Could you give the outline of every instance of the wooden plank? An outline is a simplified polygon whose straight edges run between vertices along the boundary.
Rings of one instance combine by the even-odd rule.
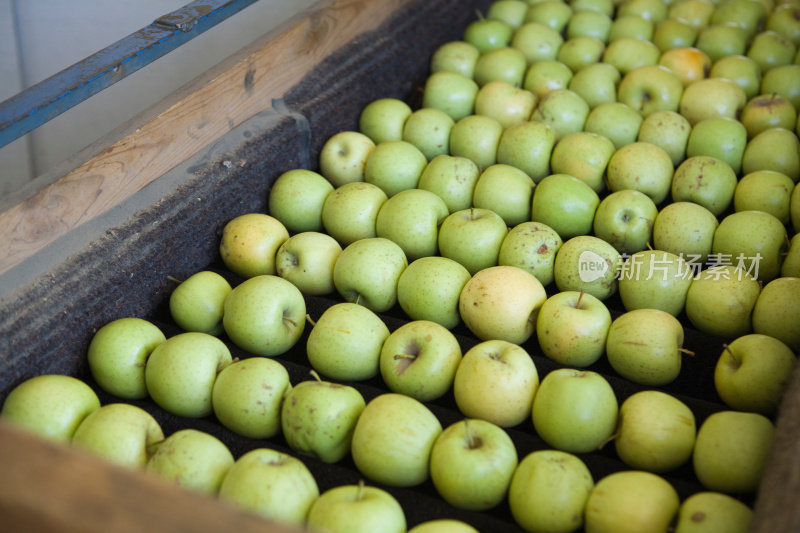
[[[323,59],[361,33],[374,29],[408,0],[333,0],[319,3],[310,13],[295,17],[252,47],[248,47],[233,61],[211,71],[180,91],[176,102],[52,184],[45,187],[34,195],[0,214],[0,246],[5,252],[0,259],[0,274],[4,273],[78,226],[106,212],[241,123],[271,106],[272,99],[280,97]]]
[[[0,514],[3,518],[0,527],[3,531],[49,533],[108,533],[139,533],[144,531],[209,533],[223,531],[235,531],[239,533],[298,533],[297,529],[284,526],[235,508],[210,496],[182,489],[150,474],[116,465],[64,444],[47,441],[0,420]]]

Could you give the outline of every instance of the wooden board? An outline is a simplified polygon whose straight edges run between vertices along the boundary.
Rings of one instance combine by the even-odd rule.
[[[0,248],[6,252],[0,256],[0,275],[18,265],[48,245],[82,224],[106,212],[238,125],[271,106],[272,99],[280,97],[323,59],[357,35],[376,28],[394,11],[406,4],[407,0],[326,0],[294,18],[227,61],[208,72],[130,125],[128,133],[105,147],[93,157],[31,197],[0,214]]]

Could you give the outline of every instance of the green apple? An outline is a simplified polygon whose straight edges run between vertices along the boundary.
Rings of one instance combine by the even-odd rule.
[[[455,121],[444,111],[432,107],[416,109],[407,119],[404,126],[402,140],[410,143],[417,147],[426,157],[430,161],[440,155],[445,155],[449,153],[449,139],[450,131]]]
[[[264,275],[249,279],[235,287],[225,300],[223,322],[225,331],[230,340],[240,348],[256,355],[271,356],[283,354],[295,345],[303,333],[305,321],[306,307],[303,295],[297,287],[290,282],[278,276]]]
[[[356,467],[361,474],[374,481],[388,486],[407,487],[419,485],[429,479],[429,461],[433,444],[442,431],[441,423],[426,405],[411,397],[396,393],[382,393],[369,401],[356,422],[351,445],[351,455]]]
[[[337,463],[349,455],[352,436],[356,422],[365,406],[365,400],[359,391],[351,386],[322,380],[315,374],[316,379],[301,381],[288,390],[281,407],[280,418],[282,433],[289,447],[295,452],[316,458],[326,463]]]
[[[532,413],[532,421],[537,434],[550,446],[559,450],[574,453],[584,453],[598,449],[615,431],[618,415],[618,403],[614,392],[606,378],[594,371],[569,368],[560,368],[547,373],[542,380],[533,402]]]
[[[634,533],[667,531],[679,509],[680,501],[677,491],[665,478],[650,472],[635,470],[624,470],[609,474],[597,481],[586,503],[585,520],[585,529],[587,533]]]
[[[147,359],[153,350],[167,339],[160,328],[150,321],[136,317],[125,317],[108,322],[96,332],[90,341],[87,353],[87,360],[92,377],[102,389],[122,399],[139,399],[148,397],[145,381],[145,366]]]
[[[503,428],[507,428],[519,425],[530,416],[532,405],[539,386],[539,375],[535,364],[529,353],[522,346],[503,340],[487,340],[474,345],[465,352],[457,370],[453,385],[453,392],[457,407],[464,417],[485,420]]]
[[[658,111],[677,111],[683,91],[683,83],[673,71],[661,65],[655,64],[646,64],[629,69],[623,76],[618,87],[618,95],[619,101],[642,113],[644,117]],[[621,43],[621,40],[614,43]]]
[[[498,265],[483,269],[473,274],[463,287],[459,299],[459,312],[464,323],[475,336],[482,340],[499,339],[522,345],[535,331],[536,319],[539,309],[546,299],[546,292],[541,282],[529,271],[514,266]]]
[[[463,35],[463,40],[473,45],[482,53],[491,50],[507,46],[514,32],[514,28],[506,22],[500,19],[480,17],[467,25],[464,30]]]
[[[705,262],[712,248],[714,233],[718,225],[718,221],[715,215],[702,206],[693,202],[674,202],[666,205],[660,210],[653,224],[653,244],[655,249],[664,251],[682,257],[690,267],[698,270]]]
[[[405,122],[412,112],[411,107],[405,102],[396,98],[387,97],[374,100],[368,103],[361,111],[359,118],[359,131],[367,136],[376,144],[386,141],[395,140],[402,140],[403,131]]]
[[[363,181],[366,162],[369,156],[375,147],[375,143],[366,135],[357,131],[340,131],[327,139],[320,150],[319,161],[319,173],[329,180],[334,187],[338,187],[347,183]]]
[[[614,15],[615,7],[613,0],[571,0],[570,3],[574,12],[583,11],[591,11],[603,13],[610,17]]]
[[[603,102],[594,107],[587,117],[584,127],[584,131],[601,135],[611,140],[617,150],[636,141],[643,119],[641,112],[620,101]]]
[[[389,198],[401,191],[416,188],[421,174],[428,162],[426,156],[414,145],[404,140],[392,140],[378,143],[368,157],[364,172],[364,181],[380,187]]]
[[[751,315],[761,289],[759,282],[744,270],[730,264],[722,264],[704,269],[693,279],[686,296],[685,312],[692,325],[703,333],[723,338],[731,339],[749,333],[752,329]]]
[[[747,134],[746,129],[742,123],[736,119],[728,117],[709,117],[695,123],[689,135],[686,147],[686,157],[700,156],[713,157],[727,163],[738,176],[741,171],[743,158],[747,143]]]
[[[734,265],[740,265],[755,278],[766,283],[780,275],[781,266],[788,244],[788,240],[785,226],[774,215],[761,211],[752,210],[735,212],[723,218],[715,232],[711,253],[718,254],[720,258],[729,258]]]
[[[408,533],[478,533],[478,530],[465,522],[459,520],[442,518],[443,519],[434,519],[425,521],[420,523],[408,530]],[[514,1],[512,0],[498,0],[501,1]]]
[[[235,433],[253,439],[263,439],[273,437],[281,432],[281,408],[284,398],[291,387],[288,371],[281,363],[273,359],[261,357],[252,357],[237,360],[220,371],[214,384],[211,397],[214,414],[221,424]]]
[[[456,40],[443,43],[435,50],[431,57],[430,64],[430,72],[433,73],[441,71],[446,71],[458,73],[468,78],[472,78],[474,73],[474,68],[480,53],[477,47],[463,40]]]
[[[450,155],[464,157],[471,160],[482,170],[496,163],[496,157],[501,136],[504,130],[503,126],[494,118],[482,115],[470,115],[457,121],[451,129],[449,144]]]
[[[232,362],[231,354],[226,344],[217,338],[208,334],[196,332],[186,332],[169,338],[154,349],[147,361],[145,369],[145,380],[147,389],[152,399],[166,411],[183,417],[198,418],[212,414],[212,390],[218,374]]]
[[[527,65],[525,54],[519,48],[509,46],[487,51],[482,53],[477,60],[473,77],[478,86],[481,87],[493,81],[503,81],[518,87],[522,85]]]
[[[796,277],[800,278],[800,233],[795,233],[795,235],[791,238],[787,254],[781,268],[781,277]]]
[[[423,402],[435,400],[445,395],[451,388],[462,354],[459,342],[451,331],[436,322],[425,320],[412,320],[395,329],[385,340],[380,352],[379,367],[383,381],[390,391],[407,395]]]
[[[476,97],[475,106],[475,114],[489,116],[497,120],[503,128],[526,121],[529,119],[538,101],[536,94],[506,81],[499,80],[489,82],[482,86]]]
[[[603,55],[602,61],[614,65],[623,77],[632,71],[640,67],[648,65],[654,66],[657,65],[661,52],[655,44],[649,40],[644,40],[634,37],[623,36],[610,40]]]
[[[498,265],[505,265],[518,267],[526,270],[535,276],[545,287],[551,284],[554,278],[554,266],[555,256],[563,241],[554,229],[540,222],[528,221],[517,225],[510,229],[501,245],[498,257]]]
[[[729,410],[722,410],[709,415],[701,424],[697,433],[692,459],[694,471],[699,481],[706,489],[736,495],[753,493],[757,489],[773,442],[774,426],[770,419],[761,414]]]
[[[204,270],[193,274],[178,285],[170,295],[169,300],[170,315],[178,326],[185,331],[194,331],[218,335],[223,332],[222,319],[225,299],[232,289],[228,281],[216,271]]]
[[[706,78],[695,82],[685,88],[680,100],[679,111],[693,126],[704,118],[719,117],[737,118],[747,99],[744,90],[734,81],[724,78]],[[713,62],[714,56],[709,54]]]
[[[660,56],[658,64],[671,70],[678,78],[682,83],[684,87],[698,80],[708,77],[712,66],[711,60],[705,52],[685,43],[684,46],[680,46],[664,50]],[[670,19],[664,23],[674,23],[686,27],[685,23],[674,19]]]
[[[531,203],[535,182],[521,170],[510,165],[498,163],[485,168],[481,173],[474,187],[472,205],[477,208],[490,209],[502,217],[508,227],[512,227],[531,219]]]
[[[674,168],[678,166],[685,158],[688,141],[692,128],[687,119],[675,111],[656,111],[646,116],[640,125],[636,140],[640,142],[648,142],[661,147],[671,157]]]
[[[472,78],[455,72],[440,71],[433,73],[427,77],[423,90],[422,106],[426,108],[434,108],[444,112],[455,122],[473,113],[475,100],[480,87]]]
[[[579,95],[592,109],[602,104],[617,101],[617,88],[621,75],[616,67],[609,63],[591,63],[577,70],[569,82],[568,88]],[[588,14],[593,12],[580,12],[576,14]]]
[[[294,285],[305,295],[325,295],[333,293],[335,289],[333,281],[333,268],[342,248],[338,241],[326,233],[309,231],[294,234],[280,246],[276,254],[276,268],[278,276],[289,281]]]
[[[764,73],[760,81],[760,92],[764,94],[776,93],[790,100],[800,112],[800,85],[797,84],[800,79],[800,64],[791,64],[772,68]]]
[[[627,0],[619,3],[616,13],[617,17],[637,16],[649,21],[656,23],[667,18],[668,8],[663,2],[650,0]]]
[[[537,121],[529,121],[504,129],[496,150],[496,162],[514,166],[522,170],[537,183],[550,173],[550,159],[553,148],[556,142],[556,132],[552,127],[545,123]]]
[[[668,17],[678,19],[684,21],[692,27],[698,30],[708,25],[711,17],[715,8],[715,4],[708,0],[682,0],[678,2],[669,3],[668,10]]]
[[[682,502],[674,529],[675,533],[747,533],[752,519],[753,511],[747,504],[727,494],[710,491],[703,491],[692,494]]]
[[[611,244],[622,254],[631,254],[645,249],[651,241],[653,222],[658,213],[658,209],[649,196],[639,191],[632,189],[622,189],[609,194],[601,200],[596,210],[593,222],[593,234]]]
[[[754,60],[761,66],[762,72],[765,72],[773,68],[792,64],[794,58],[797,51],[796,45],[789,39],[779,33],[769,30],[764,30],[755,34],[749,44],[747,50],[746,55]]]
[[[742,177],[737,183],[733,200],[735,211],[759,210],[769,213],[786,225],[790,223],[790,207],[791,195],[795,185],[791,178],[779,172],[770,170],[757,170]]]
[[[561,291],[550,296],[541,307],[537,317],[536,332],[539,345],[545,356],[565,366],[582,368],[590,366],[600,359],[605,352],[605,342],[612,319],[610,312],[604,303],[590,294],[573,291]]]
[[[228,447],[216,437],[203,431],[189,428],[174,432],[161,442],[150,447],[155,449],[146,464],[146,471],[186,489],[213,495],[217,493],[224,477],[229,469],[234,463],[234,458]]]
[[[741,112],[739,119],[747,130],[749,139],[766,129],[773,127],[781,127],[792,131],[797,122],[797,112],[791,101],[777,94],[773,93],[758,95],[748,100]]]
[[[78,379],[71,376],[52,374],[43,374],[26,379],[15,386],[4,399],[0,413],[0,419],[46,438],[63,442],[69,442],[80,423],[91,413],[100,408],[100,400],[90,386]]]
[[[712,63],[708,76],[731,79],[744,90],[747,98],[752,98],[761,92],[762,74],[760,66],[752,59],[744,55],[733,55],[719,58]]]
[[[438,494],[448,503],[458,508],[481,511],[496,507],[504,500],[518,463],[518,458],[516,448],[511,438],[503,428],[488,421],[477,419],[466,419],[451,424],[438,436],[431,450],[430,463],[431,480]]]
[[[297,458],[276,450],[265,448],[255,448],[240,456],[229,469],[219,489],[219,500],[282,524],[301,527],[305,524],[310,508],[319,496],[319,489],[316,481],[306,465]]]
[[[398,304],[412,320],[430,320],[450,330],[461,323],[458,307],[459,297],[462,289],[471,276],[468,270],[455,260],[440,256],[420,257],[411,262],[398,279],[397,292]]]
[[[568,39],[584,36],[593,37],[605,42],[608,38],[613,20],[606,12],[587,10],[575,10],[567,23],[564,36]]]
[[[606,43],[598,38],[591,36],[578,36],[565,40],[559,49],[556,60],[566,65],[575,73],[586,66],[601,61],[606,47]]]
[[[476,208],[470,208],[451,213],[442,223],[439,229],[438,244],[441,256],[454,260],[466,268],[471,275],[485,268],[497,265],[500,247],[508,232],[508,227],[500,215],[488,209]]]
[[[777,32],[793,42],[796,45],[800,45],[800,28],[796,14],[796,5],[793,7],[791,3],[787,2],[775,6],[773,10],[767,15],[765,29]]]
[[[328,307],[314,323],[307,339],[306,350],[309,362],[313,368],[323,376],[336,380],[360,381],[374,377],[378,374],[380,351],[383,343],[391,332],[381,318],[368,308],[358,304],[347,302],[341,302]]]
[[[523,24],[528,10],[528,3],[524,0],[498,0],[493,2],[488,8],[486,12],[486,18],[502,20],[508,24],[513,28],[517,28]]]
[[[564,241],[574,237],[591,233],[595,213],[600,201],[598,194],[590,185],[580,179],[568,174],[552,174],[545,177],[538,183],[533,192],[531,211],[531,220],[545,224],[555,230]]]
[[[472,207],[472,199],[475,185],[480,175],[480,170],[474,162],[466,157],[452,156],[448,154],[440,154],[430,160],[420,177],[418,188],[430,191],[438,195],[446,204],[450,213]]]
[[[343,246],[349,245],[359,239],[375,237],[376,231],[375,226],[378,212],[388,198],[385,192],[376,185],[364,182],[354,182],[345,184],[335,189],[327,198],[323,206],[322,215],[323,226],[326,233],[333,237]]]
[[[732,23],[746,30],[749,38],[753,37],[759,29],[763,27],[767,18],[767,9],[765,4],[761,2],[754,2],[747,0],[728,0],[720,4],[713,12],[709,21],[710,24]]]
[[[589,105],[575,92],[569,89],[554,89],[542,96],[531,116],[531,120],[547,123],[551,126],[555,133],[556,143],[565,136],[573,133],[582,131],[590,110]]]
[[[657,473],[667,473],[687,463],[691,458],[696,435],[696,424],[693,412],[685,403],[674,396],[657,390],[644,390],[635,393],[625,399],[620,406],[618,426],[614,443],[617,454],[624,463],[632,468]]]
[[[538,22],[552,29],[560,34],[564,32],[567,24],[573,15],[573,11],[570,5],[559,0],[542,0],[530,4],[525,16],[526,22]]]
[[[616,13],[609,32],[608,41],[609,43],[619,39],[634,39],[651,41],[654,30],[654,22],[645,18],[635,14],[631,14],[620,16]]]
[[[526,71],[522,88],[532,92],[537,96],[537,101],[549,91],[560,88],[568,88],[573,76],[572,70],[562,62],[555,60],[542,60],[530,65]]]
[[[694,45],[699,49],[706,53],[713,62],[728,56],[745,55],[749,38],[748,30],[732,22],[724,22],[716,24],[710,24],[698,30],[698,33]]]
[[[742,159],[742,173],[746,174],[758,170],[773,170],[788,175],[796,184],[800,179],[800,140],[794,131],[778,127],[767,129],[758,134],[747,142]]]
[[[779,277],[767,283],[763,288],[757,299],[753,309],[752,322],[754,332],[772,336],[780,340],[796,352],[800,352],[800,330],[796,327],[800,320],[800,277]]]
[[[690,47],[695,43],[697,35],[697,30],[685,22],[677,19],[668,19],[659,20],[655,25],[652,38],[653,43],[664,53],[670,50],[674,50],[683,48]]]
[[[526,531],[538,531],[569,532],[578,530],[583,524],[584,510],[590,493],[594,485],[592,474],[586,464],[577,456],[563,451],[542,449],[531,452],[520,461],[513,475],[508,492],[508,503],[515,522]]]
[[[606,344],[606,356],[613,369],[622,376],[636,383],[648,386],[662,386],[673,382],[678,376],[681,369],[684,335],[683,326],[675,316],[659,309],[641,308],[625,312],[614,319],[609,329]]]
[[[323,203],[334,187],[330,181],[317,172],[299,168],[284,172],[275,180],[270,189],[268,199],[268,210],[270,214],[281,222],[287,229],[291,233],[306,231],[319,231],[323,228],[321,215]]]
[[[618,283],[618,291],[625,310],[630,311],[635,309],[650,308],[658,309],[677,317],[684,309],[687,294],[694,275],[693,269],[683,256],[661,250],[642,250],[629,256],[621,266]]]
[[[790,210],[791,226],[796,232],[800,232],[800,185],[796,184],[795,183],[790,200]]]
[[[796,357],[792,351],[784,342],[768,335],[754,333],[739,337],[724,346],[715,366],[714,379],[715,388],[720,397],[730,408],[743,411],[757,412],[771,417],[776,414],[796,363]]]
[[[308,514],[306,527],[312,530],[329,531],[333,533],[405,533],[407,528],[405,514],[400,504],[392,494],[378,487],[366,486],[362,482],[357,485],[340,485],[329,489],[322,493],[313,504]]]
[[[345,247],[339,255],[334,268],[334,284],[338,293],[346,301],[360,304],[376,312],[382,312],[391,309],[397,302],[397,281],[407,265],[407,259],[403,250],[399,245],[388,239],[380,237],[359,240]]]
[[[554,281],[559,291],[583,291],[594,296],[600,300],[604,300],[616,293],[618,285],[617,275],[622,260],[620,254],[612,245],[601,239],[591,235],[584,235],[571,238],[565,241],[557,252],[554,267]]]
[[[560,30],[553,28],[541,21],[529,20],[514,32],[510,45],[521,52],[528,65],[545,60],[555,60],[564,40]],[[567,8],[566,4],[562,4]]]
[[[449,210],[445,202],[436,193],[423,189],[414,188],[401,191],[392,196],[381,206],[376,219],[376,236],[391,240],[400,246],[409,262],[421,257],[438,255],[438,229],[445,217],[449,215]]]
[[[633,189],[644,193],[657,205],[661,204],[669,195],[674,170],[671,158],[664,149],[657,145],[645,142],[637,141],[621,147],[612,155],[607,168],[607,186],[612,192],[624,189]]]
[[[733,168],[724,161],[708,155],[694,155],[686,159],[675,169],[671,184],[671,195],[673,202],[687,201],[696,203],[704,207],[717,217],[727,210],[732,201],[737,184],[737,175]]]
[[[75,430],[71,440],[72,446],[86,451],[118,465],[139,469],[145,469],[150,454],[149,447],[164,440],[163,430],[157,420],[149,413],[140,407],[126,403],[108,403],[94,410],[83,419]]]
[[[229,270],[238,275],[247,278],[265,274],[274,275],[276,271],[275,262],[275,255],[279,246],[290,237],[286,227],[277,219],[269,215],[261,213],[248,213],[236,217],[225,224],[220,241],[219,250],[222,261]]]

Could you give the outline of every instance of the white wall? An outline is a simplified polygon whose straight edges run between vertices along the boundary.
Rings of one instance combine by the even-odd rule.
[[[252,5],[130,76],[62,114],[24,137],[0,149],[0,197],[16,190],[29,180],[46,172],[243,47],[318,0],[259,0]],[[0,0],[0,102],[151,23],[159,17],[187,4],[190,0]]]

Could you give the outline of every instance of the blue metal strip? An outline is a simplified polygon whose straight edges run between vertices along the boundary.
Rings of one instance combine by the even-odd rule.
[[[150,25],[130,35],[43,81],[0,103],[0,147],[4,146],[150,63],[245,8],[258,0],[196,0],[177,10],[159,18]]]

